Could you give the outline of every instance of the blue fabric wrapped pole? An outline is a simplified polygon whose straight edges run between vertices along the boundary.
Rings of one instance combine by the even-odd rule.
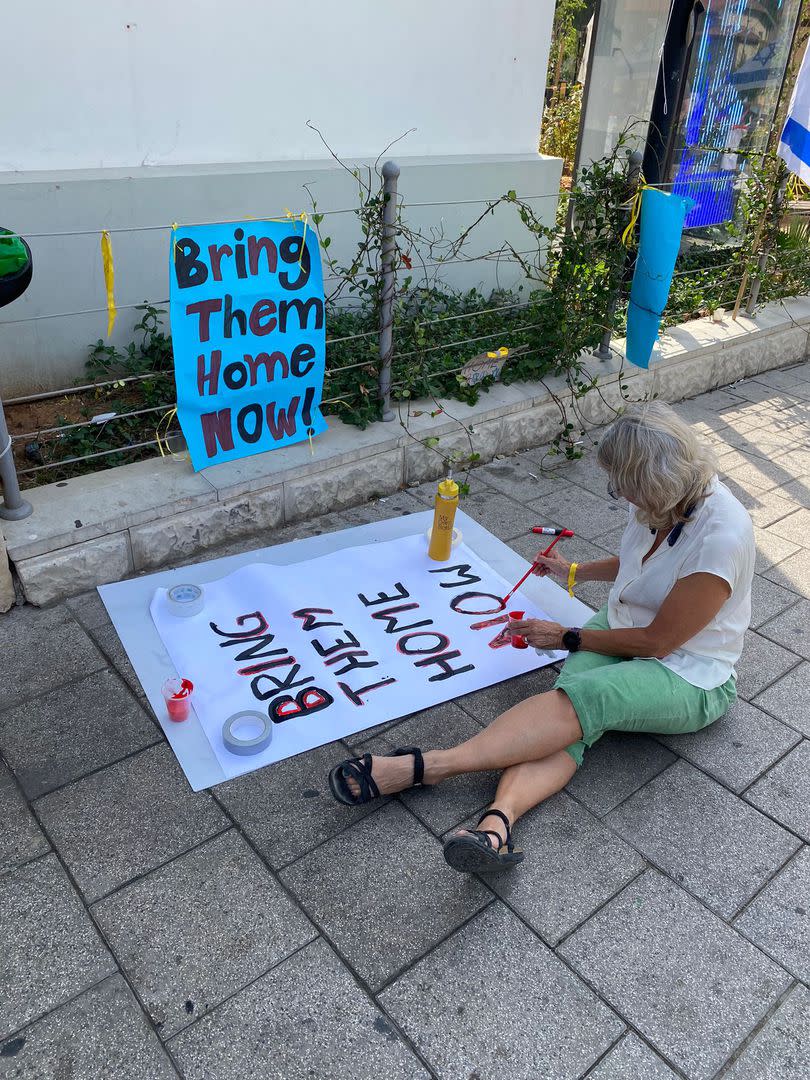
[[[629,361],[642,368],[648,368],[651,354],[657,338],[661,319],[668,297],[686,215],[695,204],[691,199],[673,194],[667,194],[655,188],[645,188],[642,192],[641,201],[639,246],[629,302],[626,340],[626,354]]]

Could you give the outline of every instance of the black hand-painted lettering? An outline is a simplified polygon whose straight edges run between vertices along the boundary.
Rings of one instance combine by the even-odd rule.
[[[306,677],[296,682],[296,678],[302,668],[299,664],[295,663],[281,680],[271,675],[261,674],[253,678],[251,682],[251,688],[254,695],[258,700],[265,701],[284,691],[290,690],[314,682],[314,676]],[[262,681],[273,683],[275,688],[262,691],[260,688]]]
[[[361,647],[360,641],[349,631],[344,629],[345,639],[339,638],[335,638],[335,643],[328,646],[324,645],[316,639],[312,639],[311,643],[314,649],[323,657],[329,656],[335,653],[350,647]]]
[[[493,614],[503,609],[503,599],[493,594],[473,592],[465,592],[454,596],[449,604],[453,611],[460,614],[468,615]],[[493,600],[493,607],[483,607],[483,600]],[[467,609],[461,605],[468,601],[473,601]]]
[[[236,625],[240,627],[244,626],[246,621],[254,618],[257,622],[257,626],[243,630],[227,631],[222,630],[213,622],[209,623],[211,629],[219,636],[231,638],[251,638],[264,633],[268,630],[269,624],[267,620],[259,610],[255,612],[241,615],[236,620]]]
[[[335,676],[341,676],[346,675],[349,671],[354,669],[371,668],[379,666],[379,662],[375,660],[367,661],[362,661],[356,658],[363,656],[369,656],[368,652],[364,651],[347,653],[342,656],[331,661],[326,661],[327,666],[333,663],[345,661],[345,666],[335,670]]]
[[[422,620],[405,626],[399,626],[397,616],[399,613],[419,608],[420,605],[416,603],[411,603],[371,613],[371,618],[377,620],[384,621],[388,624],[385,628],[385,633],[390,634],[398,633],[433,624],[433,619]]]
[[[349,700],[358,706],[364,705],[363,695],[368,694],[378,689],[396,682],[397,680],[392,677],[373,684],[354,690],[346,684],[342,682],[338,682],[338,686],[342,690]]]
[[[252,676],[271,669],[277,667],[287,666],[296,663],[295,657],[285,655],[278,659],[269,661],[243,668],[237,670],[237,674],[244,676]],[[278,650],[282,652],[285,650]]]
[[[318,615],[331,615],[335,613],[331,609],[309,608],[302,608],[293,612],[292,617],[303,620],[302,630],[307,632],[324,627],[343,625],[340,621],[320,621],[315,617]]]
[[[447,649],[451,643],[449,637],[437,631],[421,631],[406,634],[397,641],[397,650],[406,655],[423,655],[439,653]],[[431,643],[424,642],[413,644],[418,639],[433,639]]]
[[[310,715],[329,707],[334,701],[333,697],[326,691],[317,687],[310,687],[298,692],[297,696],[285,695],[276,699],[268,708],[268,714],[273,723],[278,723],[303,715]]]
[[[414,666],[419,668],[436,665],[443,669],[438,673],[430,676],[428,681],[443,681],[448,678],[474,670],[474,665],[470,664],[457,668],[452,668],[448,661],[462,656],[458,649],[441,655],[429,656],[415,662]]]
[[[441,588],[454,588],[464,585],[472,585],[481,581],[480,577],[472,573],[470,564],[458,564],[458,565],[447,567],[441,567],[427,571],[432,574],[444,574],[455,573],[459,575],[459,580],[453,581],[439,582]]]
[[[410,594],[400,582],[396,582],[394,586],[398,593],[394,595],[390,595],[380,592],[376,599],[369,599],[363,594],[358,594],[358,599],[367,607],[375,606],[383,603],[394,602],[400,599],[409,598]]]

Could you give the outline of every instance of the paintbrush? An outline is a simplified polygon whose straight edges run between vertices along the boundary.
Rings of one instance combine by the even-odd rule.
[[[531,531],[536,534],[555,536],[549,546],[541,553],[541,557],[547,556],[559,540],[563,538],[570,538],[574,536],[573,532],[567,529],[536,526]],[[532,563],[527,571],[513,587],[503,600],[503,605],[505,608],[512,596],[532,573],[536,570],[540,564],[539,559]]]

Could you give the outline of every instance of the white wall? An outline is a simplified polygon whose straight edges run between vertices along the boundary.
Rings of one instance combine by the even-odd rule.
[[[396,148],[398,156],[536,153],[554,0],[182,0],[24,0],[3,2],[3,79],[19,79],[19,89],[6,97],[0,115],[0,171],[73,169],[318,159],[325,150],[305,122],[312,119],[341,157],[375,156],[393,139],[411,127],[418,129]]]

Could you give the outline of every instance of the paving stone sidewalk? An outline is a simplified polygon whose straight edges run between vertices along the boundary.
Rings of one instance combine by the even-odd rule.
[[[740,669],[739,700],[725,719],[698,735],[667,738],[608,736],[596,746],[571,784],[518,825],[527,860],[513,875],[488,882],[455,874],[442,862],[440,837],[488,804],[494,777],[472,777],[351,811],[334,803],[325,774],[349,749],[335,744],[200,793],[192,794],[148,706],[98,597],[89,593],[52,610],[16,609],[0,621],[0,1077],[30,1080],[296,1080],[408,1080],[430,1076],[444,1080],[806,1080],[810,1073],[810,381],[810,364],[749,380],[676,406],[717,453],[721,475],[753,514],[758,548],[753,621]],[[526,557],[535,550],[525,522],[566,525],[577,531],[567,555],[584,560],[616,551],[625,512],[610,499],[592,453],[547,475],[541,449],[476,469],[464,509]],[[519,699],[548,688],[555,672],[545,669],[356,737],[381,753],[411,741],[446,745],[469,736]],[[274,534],[273,543],[427,508],[433,484]],[[588,583],[579,595],[594,607],[607,597],[604,585]]]

